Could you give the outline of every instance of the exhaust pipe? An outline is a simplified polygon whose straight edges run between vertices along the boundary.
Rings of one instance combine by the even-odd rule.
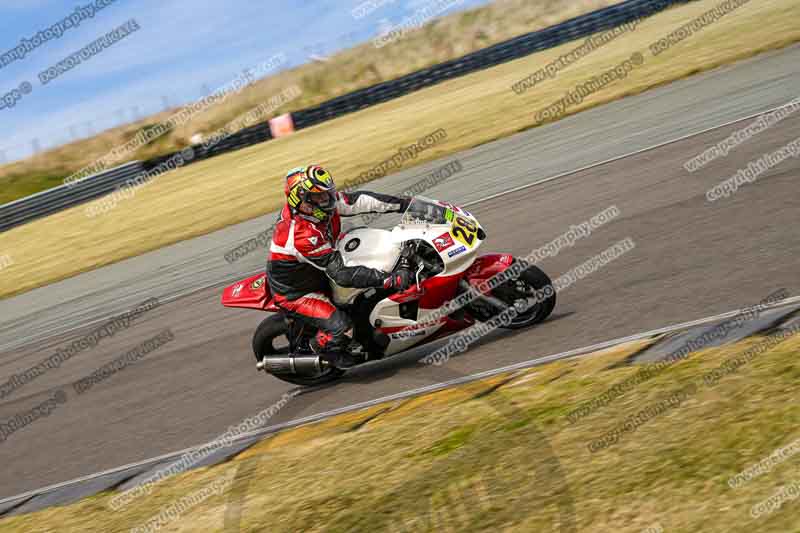
[[[257,369],[272,374],[292,374],[300,376],[314,376],[320,373],[326,363],[322,361],[319,356],[299,356],[295,357],[289,356],[281,357],[264,357],[261,362],[257,363]]]

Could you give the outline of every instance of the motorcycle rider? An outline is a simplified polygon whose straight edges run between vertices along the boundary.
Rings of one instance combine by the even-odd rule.
[[[267,266],[267,279],[276,304],[302,325],[306,324],[318,330],[316,337],[310,342],[311,349],[336,366],[343,368],[357,364],[346,349],[349,340],[345,333],[352,327],[350,317],[332,303],[328,296],[330,288],[328,277],[340,286],[359,288],[378,287],[388,289],[404,290],[414,283],[414,275],[402,260],[392,273],[361,266],[346,267],[335,245],[342,227],[340,217],[371,213],[404,212],[411,199],[364,191],[337,192],[332,175],[318,164],[291,169],[285,179],[286,203],[275,226]]]

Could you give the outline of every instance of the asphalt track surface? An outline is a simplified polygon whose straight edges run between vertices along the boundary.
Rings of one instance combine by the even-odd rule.
[[[729,198],[709,204],[704,192],[764,153],[774,151],[799,136],[800,112],[692,175],[682,168],[685,161],[751,121],[743,121],[492,199],[476,200],[511,188],[629,153],[787,103],[800,85],[800,48],[794,47],[694,77],[381,180],[373,189],[398,191],[419,179],[428,170],[458,157],[466,170],[425,194],[469,205],[490,235],[482,250],[525,254],[613,204],[621,210],[621,216],[540,265],[555,278],[627,236],[634,240],[637,248],[561,293],[553,318],[531,331],[492,333],[441,367],[417,364],[428,348],[352,371],[343,382],[293,398],[269,423],[278,423],[381,396],[668,325],[753,305],[780,287],[800,295],[800,211],[800,159],[787,160]],[[262,252],[229,266],[221,258],[225,252],[264,228],[269,217],[264,217],[1,302],[0,379],[33,366],[80,335],[85,328],[62,334],[57,332],[128,308],[152,295],[166,302],[137,320],[131,328],[76,356],[0,401],[0,421],[30,409],[63,388],[69,401],[0,444],[0,498],[213,440],[230,426],[276,403],[292,386],[255,371],[250,345],[251,334],[264,314],[219,306],[220,287],[197,288],[224,280],[232,282],[263,263]],[[176,340],[79,396],[69,385],[166,328],[170,328]]]

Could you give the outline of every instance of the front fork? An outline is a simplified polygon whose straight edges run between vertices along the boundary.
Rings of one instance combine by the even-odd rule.
[[[508,304],[490,292],[482,294],[474,287],[493,278],[508,269],[516,260],[509,254],[489,254],[478,257],[465,273],[463,278],[459,282],[459,287],[463,293],[469,291],[476,295],[465,308],[478,320],[486,321],[510,308]]]
[[[469,283],[463,279],[459,281],[459,286],[463,293],[472,291],[473,295],[473,299],[467,304],[466,309],[475,319],[484,322],[504,312],[509,306],[504,302],[498,298],[490,294],[480,294],[477,290],[473,290]]]

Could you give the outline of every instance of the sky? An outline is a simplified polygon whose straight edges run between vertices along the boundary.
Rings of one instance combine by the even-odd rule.
[[[34,150],[50,148],[164,109],[194,101],[238,76],[245,69],[259,64],[278,53],[285,53],[290,67],[309,61],[309,55],[326,55],[376,36],[385,24],[396,24],[425,6],[450,5],[445,14],[490,3],[484,0],[373,0],[373,11],[356,20],[351,11],[366,0],[272,0],[265,2],[241,0],[0,0],[0,56],[18,46],[21,42],[76,13],[76,8],[101,3],[111,4],[82,19],[77,27],[65,28],[61,37],[50,38],[21,58],[0,67],[0,102],[7,93],[15,105],[0,109],[0,163],[30,156]],[[133,18],[140,29],[43,85],[39,74]],[[26,86],[31,88],[27,94],[13,91]]]

